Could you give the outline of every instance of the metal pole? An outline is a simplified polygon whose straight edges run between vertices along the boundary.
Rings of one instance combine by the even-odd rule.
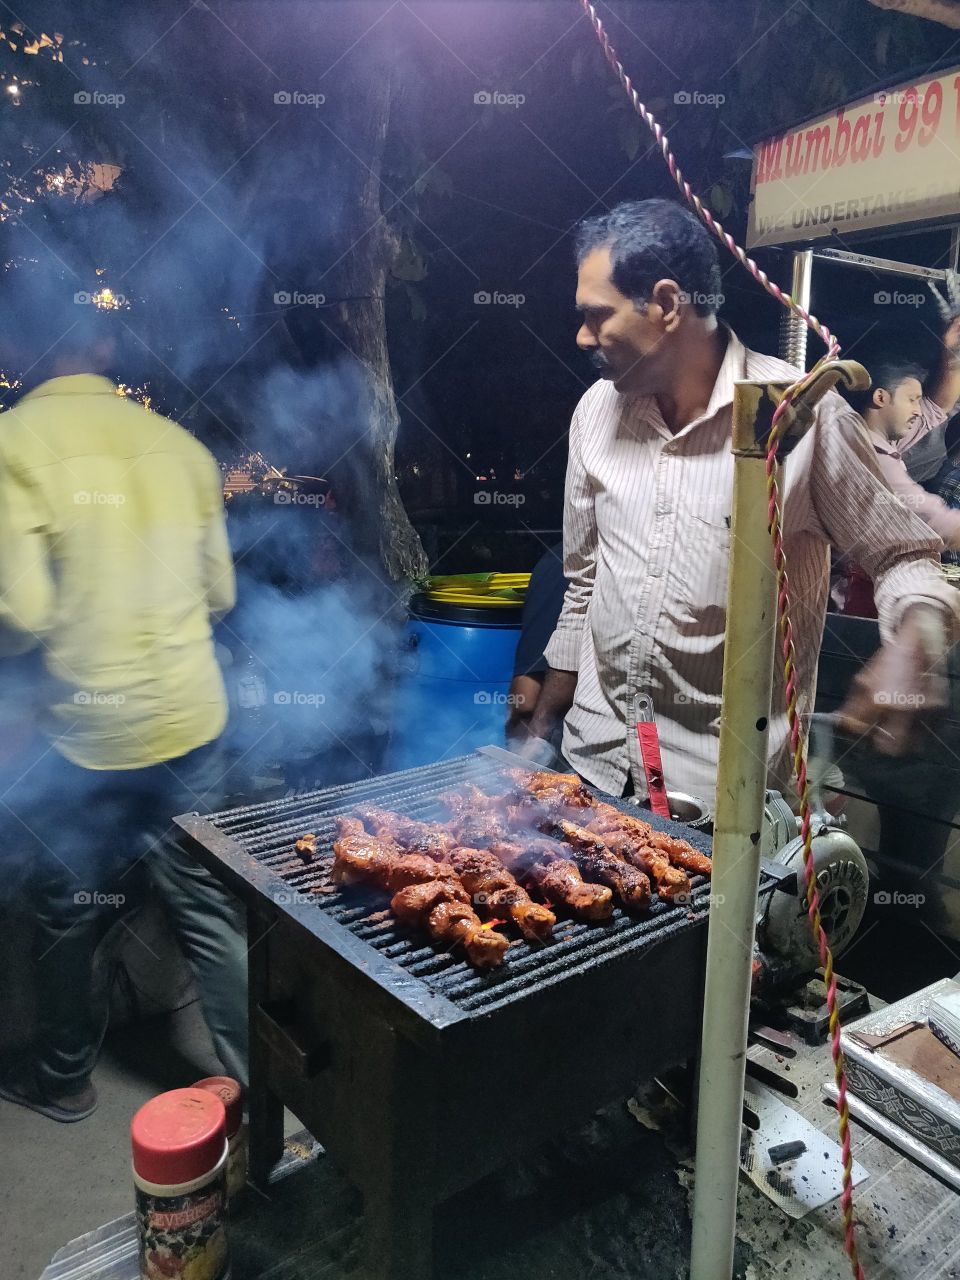
[[[808,330],[806,324],[790,310],[785,310],[781,317],[779,344],[779,357],[802,369],[806,370],[806,361]],[[813,254],[811,249],[793,251],[790,293],[794,300],[808,312],[810,308]]]
[[[734,533],[729,570],[713,862],[698,1109],[691,1280],[730,1280],[733,1268],[745,1062],[760,862],[760,835],[763,818],[776,625],[776,581],[767,525],[767,491],[763,448],[754,441],[753,426],[763,384],[737,383],[734,392],[733,425],[734,476],[732,526]]]

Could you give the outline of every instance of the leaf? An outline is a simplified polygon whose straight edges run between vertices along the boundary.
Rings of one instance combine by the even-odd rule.
[[[398,280],[409,282],[423,280],[427,274],[427,263],[415,244],[411,236],[406,234],[402,236],[398,252],[391,268],[391,275]]]
[[[618,140],[630,161],[635,159],[640,147],[641,131],[641,123],[634,113],[622,117],[618,122],[617,129]]]
[[[722,183],[716,183],[710,188],[709,201],[712,211],[721,218],[727,217],[733,207],[733,197],[728,187]]]

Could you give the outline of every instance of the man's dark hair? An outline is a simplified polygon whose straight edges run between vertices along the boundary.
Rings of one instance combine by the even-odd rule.
[[[703,316],[714,314],[718,309],[721,286],[721,275],[716,247],[710,234],[694,215],[675,202],[662,199],[650,199],[642,201],[623,202],[606,214],[584,220],[577,230],[576,253],[578,266],[593,249],[609,246],[612,265],[611,282],[636,304],[649,302],[654,284],[660,279],[673,278],[690,299],[697,314]]]
[[[853,408],[862,415],[871,407],[873,394],[878,389],[884,389],[892,395],[900,384],[908,378],[916,378],[922,385],[927,373],[921,366],[894,353],[885,352],[872,357],[866,356],[861,359],[871,376],[871,386],[865,391],[843,391]]]

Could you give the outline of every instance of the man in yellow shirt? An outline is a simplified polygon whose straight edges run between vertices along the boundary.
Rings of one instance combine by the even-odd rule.
[[[230,1074],[246,1079],[246,949],[239,907],[214,879],[177,846],[169,820],[175,813],[218,806],[222,775],[217,745],[228,709],[212,640],[211,620],[234,606],[234,575],[225,529],[219,470],[211,454],[183,428],[127,398],[101,373],[112,359],[112,341],[97,334],[98,319],[88,313],[55,347],[45,370],[50,376],[0,417],[0,654],[19,654],[39,645],[44,659],[36,696],[44,750],[17,765],[3,786],[0,801],[13,818],[26,854],[21,883],[37,919],[34,959],[39,1034],[32,1058],[0,1076],[0,1096],[62,1121],[83,1119],[97,1105],[91,1075],[105,1024],[90,1000],[93,950],[107,920],[115,919],[129,872],[146,868],[194,971],[217,1051]]]

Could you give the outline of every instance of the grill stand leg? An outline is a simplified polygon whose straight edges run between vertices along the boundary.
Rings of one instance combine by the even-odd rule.
[[[436,1073],[435,1063],[382,1024],[370,1021],[365,1036],[368,1049],[363,1067],[380,1086],[366,1091],[368,1148],[367,1172],[362,1187],[364,1195],[363,1280],[434,1280],[433,1238]]]
[[[283,1155],[283,1104],[267,1086],[269,1054],[268,1048],[257,1033],[256,1010],[261,1002],[268,1002],[270,995],[269,972],[269,949],[264,939],[272,924],[252,908],[248,912],[248,961],[250,1049],[248,1106],[249,1112],[249,1176],[255,1186],[266,1189],[271,1171]]]

